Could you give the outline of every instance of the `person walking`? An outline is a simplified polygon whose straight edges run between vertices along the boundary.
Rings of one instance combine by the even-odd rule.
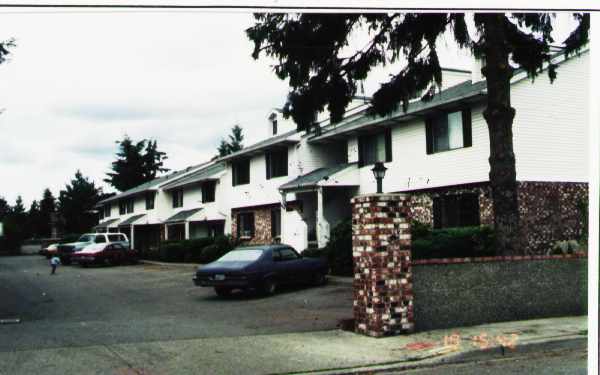
[[[55,274],[56,269],[57,267],[61,262],[59,257],[55,255],[55,256],[52,257],[50,261],[51,269],[52,269],[51,272],[52,275]]]

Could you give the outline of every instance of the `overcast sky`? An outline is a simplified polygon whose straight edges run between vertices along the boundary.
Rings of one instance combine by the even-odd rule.
[[[13,204],[17,196],[22,195],[27,205],[34,199],[40,199],[44,188],[49,187],[56,196],[78,169],[108,191],[114,191],[102,181],[115,157],[115,141],[127,134],[136,141],[145,138],[157,139],[160,150],[167,152],[166,167],[175,170],[205,161],[214,156],[220,139],[228,134],[231,126],[238,123],[244,128],[246,146],[266,136],[266,117],[270,109],[282,105],[288,92],[287,83],[276,78],[266,60],[254,61],[251,57],[252,45],[243,31],[254,23],[250,13],[200,12],[133,12],[129,11],[77,12],[36,12],[12,10],[0,12],[0,40],[16,38],[17,44],[8,63],[0,65],[0,109],[5,109],[0,116],[0,194]],[[442,53],[442,66],[470,69],[466,54],[453,52]],[[368,94],[385,79],[387,72],[379,71],[365,85]]]

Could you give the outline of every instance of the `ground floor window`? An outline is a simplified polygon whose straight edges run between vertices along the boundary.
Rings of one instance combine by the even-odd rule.
[[[254,212],[246,212],[237,214],[237,234],[238,238],[250,238],[254,237],[255,229],[254,216]]]
[[[433,198],[433,225],[436,229],[453,227],[476,226],[480,225],[479,196],[475,193],[468,193],[466,194],[459,194],[439,196]]]

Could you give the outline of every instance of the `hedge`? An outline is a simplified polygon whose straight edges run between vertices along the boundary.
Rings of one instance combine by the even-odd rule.
[[[450,258],[457,257],[475,257],[494,256],[494,231],[488,226],[463,227],[440,229],[433,229],[428,225],[413,221],[411,225],[412,247],[412,259]],[[302,255],[308,257],[326,257],[333,275],[349,276],[353,274],[352,243],[352,232],[351,219],[339,224],[332,230],[330,240],[325,248],[304,250]]]
[[[231,250],[236,246],[236,242],[228,236],[219,236],[215,237],[208,237],[186,240],[173,240],[161,242],[160,246],[157,250],[145,252],[142,256],[145,258],[155,260],[167,262],[186,263],[209,263],[219,258],[223,255]]]

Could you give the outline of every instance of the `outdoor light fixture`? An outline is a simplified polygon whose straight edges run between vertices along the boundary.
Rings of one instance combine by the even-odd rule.
[[[382,193],[382,181],[385,176],[386,171],[387,169],[382,162],[376,162],[373,168],[372,167],[372,171],[377,182],[377,193],[380,194]]]

